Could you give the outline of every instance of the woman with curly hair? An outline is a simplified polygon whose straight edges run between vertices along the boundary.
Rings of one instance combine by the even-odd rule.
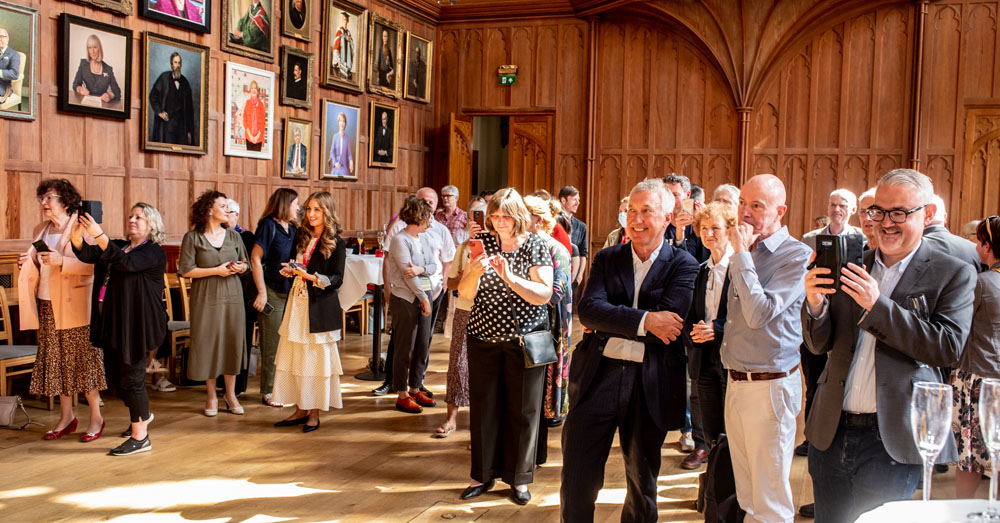
[[[71,229],[70,238],[74,252],[81,261],[94,264],[96,280],[91,299],[91,340],[94,345],[103,349],[108,380],[118,386],[119,395],[129,409],[131,425],[126,433],[129,438],[110,451],[110,455],[128,455],[151,450],[151,445],[147,433],[147,425],[152,419],[147,392],[144,384],[147,355],[158,348],[166,336],[167,316],[163,301],[166,254],[161,245],[166,236],[161,216],[154,206],[140,202],[134,205],[129,214],[124,239],[112,241],[88,213],[81,216]],[[97,245],[90,245],[83,241],[84,232],[96,239]]]
[[[240,235],[235,231],[228,229],[228,206],[226,194],[210,190],[201,194],[192,206],[190,216],[191,230],[184,235],[178,265],[178,273],[183,277],[192,279],[190,298],[191,347],[187,373],[191,380],[206,382],[207,394],[204,414],[210,417],[218,415],[218,403],[215,380],[220,374],[224,376],[226,402],[231,413],[241,415],[245,412],[235,396],[235,377],[247,363],[244,353],[245,333],[245,316],[242,286],[239,276],[249,269],[246,250]]]
[[[277,422],[275,426],[303,425],[302,431],[307,433],[319,429],[319,411],[343,407],[339,378],[342,373],[337,343],[341,339],[342,317],[338,290],[343,282],[347,246],[339,235],[341,229],[334,198],[328,191],[311,193],[300,213],[300,226],[294,240],[295,262],[282,264],[281,275],[293,279],[284,317],[278,332],[280,336],[275,361],[274,401],[283,404],[296,404],[296,411],[284,420]]]
[[[61,417],[55,428],[44,435],[45,440],[57,439],[76,430],[78,423],[73,411],[72,396],[84,392],[90,409],[90,421],[81,441],[90,442],[101,436],[105,424],[100,411],[99,391],[106,388],[102,351],[92,346],[90,339],[90,295],[93,284],[94,266],[77,259],[70,244],[70,231],[82,207],[82,198],[76,188],[66,179],[46,179],[39,184],[35,192],[45,220],[33,230],[35,243],[17,259],[20,270],[18,284],[20,330],[37,330],[38,350],[29,388],[29,393],[50,396],[60,395]],[[35,247],[40,240],[46,247],[40,250]],[[84,240],[92,244],[95,240],[88,235]]]

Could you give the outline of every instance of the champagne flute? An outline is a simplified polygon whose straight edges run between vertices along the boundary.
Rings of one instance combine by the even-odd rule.
[[[990,451],[991,473],[988,510],[981,514],[982,519],[1000,520],[1000,512],[996,507],[998,461],[1000,463],[1000,379],[987,378],[982,380],[979,401],[980,427],[984,443]]]
[[[918,382],[914,384],[911,401],[910,421],[913,437],[923,462],[923,499],[926,503],[930,498],[934,460],[942,450],[951,429],[952,409],[952,386],[934,382]]]
[[[378,232],[377,235],[377,239],[379,246],[380,251],[385,249],[384,245],[386,234],[386,233],[383,227],[383,230]]]
[[[358,234],[359,254],[366,254],[365,248],[364,245],[364,232],[359,230]]]

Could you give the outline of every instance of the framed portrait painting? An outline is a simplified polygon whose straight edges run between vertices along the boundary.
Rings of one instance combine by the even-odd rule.
[[[365,67],[365,39],[367,10],[351,2],[339,0],[324,0],[323,23],[322,83],[326,86],[359,93],[363,91],[363,79]]]
[[[142,142],[144,150],[195,154],[207,154],[207,143],[209,64],[210,51],[208,47],[145,31],[144,36],[142,77],[143,83]]]
[[[405,62],[406,60],[404,94],[405,98],[419,102],[428,103],[430,98],[431,82],[432,76],[431,72],[432,54],[432,42],[408,32],[407,37]]]
[[[132,14],[133,10],[133,0],[72,0],[77,3],[96,7],[127,16]]]
[[[403,78],[401,74],[403,41],[404,34],[402,25],[388,20],[373,13],[369,16],[368,55],[368,87],[371,92],[394,98],[401,98]]]
[[[270,63],[274,62],[273,42],[274,38],[272,23],[274,12],[274,0],[219,0],[223,3],[222,38],[222,50]]]
[[[311,108],[312,82],[314,63],[313,54],[288,46],[281,46],[281,93],[280,104],[288,105],[307,109]]]
[[[0,117],[17,119],[32,120],[36,118],[36,102],[33,95],[37,69],[38,41],[38,14],[37,10],[0,1]]]
[[[215,0],[137,0],[140,14],[144,17],[205,34],[211,32],[211,19],[212,5]]]
[[[357,180],[358,158],[359,130],[361,126],[360,113],[360,107],[347,103],[324,99],[322,103],[323,111],[321,171],[320,179],[335,180]]]
[[[80,17],[63,13],[60,20],[61,43],[59,48],[58,93],[59,110],[126,119],[130,117],[131,93],[132,31]]]
[[[399,107],[372,101],[370,105],[369,146],[369,166],[393,168],[397,167],[397,144]]]
[[[226,66],[225,99],[225,136],[224,155],[263,159],[271,159],[273,154],[273,130],[275,83],[275,73],[227,61]]]
[[[284,167],[281,177],[289,179],[308,179],[310,160],[309,154],[311,145],[312,127],[311,121],[288,117],[285,121],[284,136]]]
[[[282,4],[282,31],[284,35],[308,42],[312,41],[312,21],[311,17],[312,9],[312,4],[319,0],[281,0]]]

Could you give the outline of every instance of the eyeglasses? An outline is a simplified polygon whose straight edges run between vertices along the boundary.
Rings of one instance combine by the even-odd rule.
[[[441,196],[442,200],[444,198],[452,198],[458,196],[454,194],[446,194],[442,193]]]
[[[490,217],[491,221],[495,222],[504,221],[513,221],[514,219],[513,217],[505,214],[491,214]]]
[[[52,201],[61,199],[60,195],[54,193],[50,193],[43,196],[36,198],[39,203],[42,204]]]
[[[920,210],[925,208],[927,204],[925,204],[909,210],[896,209],[886,210],[876,206],[871,206],[865,210],[869,218],[878,223],[882,222],[887,215],[891,222],[898,224],[904,223],[907,220],[908,216]]]

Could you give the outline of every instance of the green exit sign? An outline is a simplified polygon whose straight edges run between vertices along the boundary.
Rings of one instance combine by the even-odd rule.
[[[505,86],[514,85],[516,82],[516,74],[500,74],[499,77],[499,82],[501,86]]]

